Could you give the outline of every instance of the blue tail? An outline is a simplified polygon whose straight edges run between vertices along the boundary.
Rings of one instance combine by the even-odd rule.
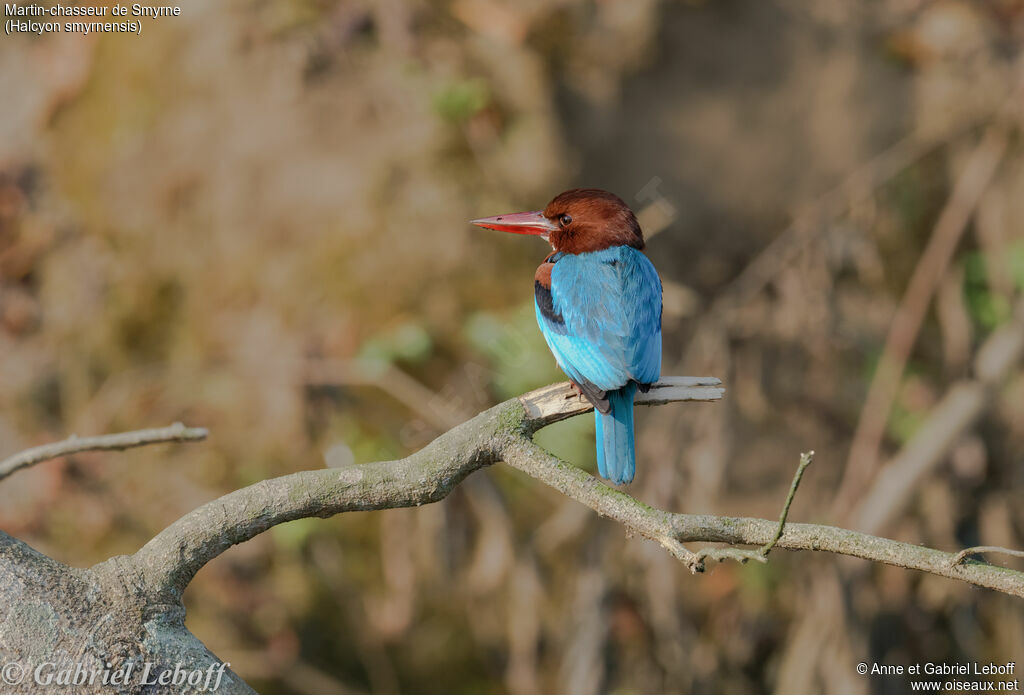
[[[605,414],[595,411],[596,425],[596,448],[599,474],[616,484],[625,484],[633,481],[635,470],[635,459],[633,403],[637,385],[631,382],[619,390],[607,392],[607,397],[611,408],[609,413]]]

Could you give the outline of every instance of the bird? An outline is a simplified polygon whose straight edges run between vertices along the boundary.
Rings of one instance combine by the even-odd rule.
[[[636,390],[647,392],[660,377],[661,359],[662,282],[655,268],[644,252],[645,242],[637,218],[628,205],[615,194],[596,188],[575,188],[556,195],[543,210],[500,215],[472,220],[471,224],[498,231],[540,236],[551,245],[551,252],[536,270],[534,281],[535,312],[540,329],[560,369],[569,377],[575,392],[595,406],[596,456],[599,475],[616,484],[629,484],[634,478],[636,465],[633,409]]]

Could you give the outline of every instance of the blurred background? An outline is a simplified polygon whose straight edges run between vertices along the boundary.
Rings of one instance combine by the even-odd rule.
[[[58,559],[82,567],[137,548],[180,515],[230,490],[291,471],[400,457],[493,403],[562,378],[534,325],[531,273],[547,252],[541,242],[469,227],[469,218],[540,207],[564,188],[592,185],[613,190],[638,211],[665,286],[663,374],[716,375],[729,388],[724,401],[638,410],[638,477],[628,492],[667,510],[776,517],[802,450],[817,450],[789,519],[838,524],[947,550],[975,544],[1024,545],[1024,380],[1019,369],[1024,263],[1021,53],[1024,1],[820,0],[450,0],[184,1],[180,17],[145,21],[143,35],[0,37],[0,457],[55,439],[185,422],[212,430],[207,443],[78,456],[25,470],[0,484],[0,527]],[[263,694],[906,692],[906,680],[858,677],[856,662],[1020,661],[1024,653],[1024,614],[1019,600],[937,577],[810,553],[775,552],[768,566],[721,565],[696,578],[665,552],[515,471],[499,466],[473,475],[440,505],[288,523],[230,551],[199,573],[186,595],[189,628]],[[582,417],[542,432],[540,442],[578,465],[594,470],[592,418]]]

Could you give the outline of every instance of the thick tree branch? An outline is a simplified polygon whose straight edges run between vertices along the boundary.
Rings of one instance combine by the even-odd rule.
[[[175,602],[198,569],[231,546],[249,539],[279,523],[305,517],[325,517],[346,511],[383,509],[418,505],[442,500],[468,473],[501,460],[625,526],[628,530],[660,543],[693,571],[703,571],[706,559],[746,559],[764,549],[717,548],[689,551],[683,542],[717,542],[737,546],[775,546],[788,549],[832,552],[957,579],[1024,598],[1024,573],[976,562],[962,562],[953,554],[834,527],[759,519],[671,513],[653,508],[607,485],[585,471],[556,458],[532,442],[532,434],[548,424],[591,410],[589,404],[576,398],[566,383],[535,391],[498,405],[446,433],[417,453],[401,460],[303,472],[265,481],[224,496],[186,515],[156,536],[131,558],[150,593]],[[721,397],[720,381],[710,378],[676,377],[664,379],[648,393],[638,395],[638,403],[660,404],[678,400],[713,400]]]
[[[444,434],[419,451],[401,460],[356,465],[338,469],[310,470],[263,481],[228,494],[189,513],[159,533],[133,556],[152,591],[177,598],[200,568],[231,546],[248,540],[278,524],[301,518],[330,516],[347,511],[364,511],[422,505],[442,499],[471,472],[495,461],[503,440],[522,427],[522,407],[514,400],[494,407]]]
[[[113,434],[80,438],[73,435],[65,440],[28,449],[6,459],[0,462],[0,480],[23,468],[56,458],[86,451],[105,450],[123,450],[157,443],[198,441],[207,438],[207,430],[200,428],[189,428],[180,423],[176,423],[171,426]]]

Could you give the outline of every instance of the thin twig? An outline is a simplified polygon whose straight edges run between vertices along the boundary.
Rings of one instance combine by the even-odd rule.
[[[695,553],[689,550],[680,542],[671,536],[666,535],[657,538],[658,543],[670,553],[674,557],[688,567],[695,573],[704,571],[703,564],[703,558],[699,553]]]
[[[784,531],[786,522],[791,505],[806,468],[811,464],[816,453],[812,450],[801,454],[798,468],[795,474],[786,500],[779,518],[779,523],[775,534],[771,540],[761,548],[760,553],[766,559],[768,555],[782,536]]]
[[[754,560],[763,564],[767,562],[769,554],[783,535],[791,505],[806,468],[813,461],[814,451],[801,453],[800,462],[781,512],[775,533],[769,542],[758,549],[746,549],[730,547],[722,548],[704,548],[693,554],[693,560],[683,559],[695,572],[704,572],[704,561],[709,559],[718,561],[731,560],[744,564],[750,560]]]
[[[1024,557],[1024,550],[1019,550],[996,546],[974,546],[962,550],[954,556],[951,562],[951,566],[961,565],[968,556],[985,553],[997,553],[1017,557]]]
[[[105,450],[123,450],[157,443],[198,441],[207,438],[208,432],[203,428],[189,428],[179,422],[167,427],[148,429],[81,438],[74,435],[65,440],[27,449],[0,462],[0,480],[23,468],[56,458],[86,451]]]

